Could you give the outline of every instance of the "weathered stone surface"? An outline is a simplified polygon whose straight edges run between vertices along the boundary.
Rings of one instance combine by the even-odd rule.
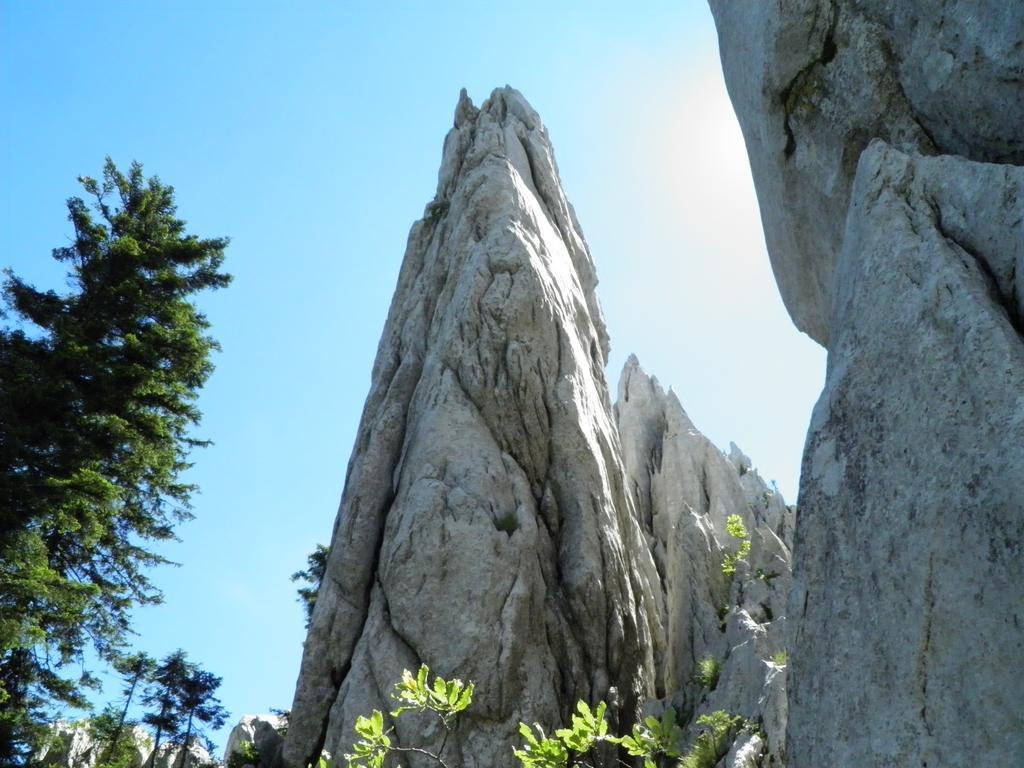
[[[183,754],[181,745],[165,743],[161,745],[154,760],[149,763],[150,757],[148,756],[143,768],[216,768],[218,763],[201,744],[193,741]]]
[[[873,138],[881,138],[897,148],[922,154],[953,154],[984,162],[1024,164],[1024,5],[997,0],[907,0],[895,3],[878,0],[709,0],[717,25],[725,79],[746,140],[770,257],[783,299],[797,327],[824,345],[829,343],[834,269],[841,243],[853,176],[862,151]]]
[[[104,756],[105,745],[96,743],[87,720],[75,722],[57,721],[50,726],[50,736],[46,743],[32,759],[32,766],[52,766],[62,768],[94,768]],[[123,739],[132,739],[134,746],[132,768],[141,768],[152,751],[152,739],[143,728],[137,726],[125,732]]]
[[[239,751],[243,743],[249,743],[254,745],[259,755],[258,768],[275,765],[280,759],[279,753],[283,744],[282,733],[286,731],[286,720],[276,715],[265,714],[261,715],[244,715],[232,729],[228,736],[225,747],[223,762],[227,764],[232,754]]]
[[[763,742],[760,736],[756,734],[745,734],[736,740],[725,759],[725,768],[760,768],[763,748]]]
[[[1024,702],[1013,681],[1024,651],[1024,346],[1021,319],[1024,242],[1024,169],[951,157],[914,157],[876,140],[860,157],[839,261],[826,386],[815,409],[804,456],[796,537],[794,585],[789,610],[790,695],[788,757],[792,768],[828,766],[941,766],[949,768],[995,764],[1024,753]]]
[[[785,711],[784,670],[769,662],[773,654],[783,650],[784,611],[790,582],[790,552],[777,533],[793,515],[776,490],[768,488],[752,468],[750,460],[733,444],[728,458],[697,430],[672,391],[667,392],[630,357],[622,374],[615,411],[629,486],[658,572],[660,615],[666,641],[655,657],[655,693],[682,714],[691,739],[696,735],[695,717],[720,709],[765,723],[768,758],[784,755]],[[739,514],[751,536],[751,552],[746,562],[739,561],[735,576],[725,577],[721,566],[726,553],[735,553],[741,543],[727,533],[726,520]],[[722,665],[718,684],[710,692],[695,681],[699,661],[712,658]],[[758,762],[764,745],[758,742]],[[743,759],[754,759],[749,749]]]
[[[50,726],[50,737],[44,746],[32,759],[32,766],[52,766],[56,768],[95,768],[106,760],[106,744],[98,743],[94,737],[88,719],[72,723],[57,721]],[[181,745],[162,743],[156,756],[152,756],[153,738],[143,727],[135,726],[123,733],[122,739],[131,739],[133,747],[131,768],[209,768],[217,764],[204,747],[193,741],[186,753],[182,755]]]
[[[795,584],[787,615],[790,654],[788,758],[791,766],[955,766],[994,763],[1023,752],[1024,706],[1006,684],[1006,672],[1019,666],[1024,634],[1021,629],[1024,447],[1024,193],[1024,5],[993,0],[910,0],[898,3],[845,0],[710,1],[717,22],[724,73],[746,140],[770,253],[781,293],[797,326],[830,348],[826,386],[815,411],[805,451],[794,550]]]
[[[334,532],[328,567],[309,630],[284,750],[286,765],[303,768],[324,748],[337,755],[347,751],[356,715],[390,708],[388,692],[403,670],[425,662],[440,675],[457,674],[478,684],[473,706],[444,744],[452,764],[469,768],[513,765],[511,749],[520,719],[552,726],[565,718],[577,699],[609,699],[617,716],[629,721],[652,691],[654,650],[662,645],[654,589],[658,576],[628,498],[604,375],[608,341],[595,293],[594,267],[571,208],[562,193],[549,141],[540,119],[515,90],[496,90],[478,111],[463,94],[445,148],[436,199],[413,229],[378,354]],[[444,738],[438,726],[402,717],[396,738],[439,748]]]

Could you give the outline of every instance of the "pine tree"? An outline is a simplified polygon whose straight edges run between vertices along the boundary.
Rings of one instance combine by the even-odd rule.
[[[166,560],[151,549],[151,543],[174,538],[174,525],[189,517],[189,499],[194,488],[180,480],[191,449],[205,444],[190,435],[200,416],[194,401],[212,369],[209,357],[217,344],[205,333],[209,325],[192,301],[197,292],[226,286],[231,278],[220,271],[226,239],[201,239],[186,232],[184,222],[176,218],[173,190],[154,177],[147,180],[136,163],[125,176],[108,158],[101,182],[83,176],[80,180],[92,203],[73,196],[67,205],[75,236],[71,245],[53,250],[53,257],[69,265],[70,293],[37,290],[8,271],[2,294],[16,323],[0,330],[0,765],[23,763],[33,737],[53,705],[82,705],[90,678],[68,679],[67,672],[90,643],[102,658],[113,659],[125,642],[131,607],[161,600],[146,571]]]
[[[119,743],[133,698],[140,684],[144,685],[156,669],[156,661],[144,652],[138,652],[116,659],[113,663],[116,670],[121,674],[124,685],[123,691],[124,697],[124,704],[117,718],[116,725],[112,728],[104,753],[104,758],[101,763],[105,762],[118,752]]]
[[[299,601],[303,606],[306,616],[306,628],[308,629],[312,620],[312,616],[320,586],[325,574],[329,552],[329,547],[318,543],[315,549],[307,558],[308,569],[295,572],[291,577],[291,581],[305,581],[308,586],[301,587],[297,590]]]
[[[151,767],[155,764],[162,738],[166,736],[172,737],[181,731],[185,719],[180,702],[182,690],[192,670],[185,651],[179,649],[169,655],[158,665],[144,694],[142,700],[147,710],[141,720],[153,729],[155,734],[153,750],[147,764]]]
[[[195,736],[204,734],[200,724],[216,729],[221,727],[227,719],[228,714],[214,694],[221,683],[221,678],[192,665],[183,683],[179,697],[180,707],[186,719],[186,727],[181,739],[181,747],[178,760],[178,768],[184,768],[188,747]]]

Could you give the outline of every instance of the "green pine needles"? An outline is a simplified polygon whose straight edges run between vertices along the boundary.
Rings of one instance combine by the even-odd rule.
[[[511,750],[523,768],[591,768],[600,762],[598,755],[602,744],[620,748],[630,757],[639,758],[644,768],[712,768],[727,751],[744,720],[721,710],[697,718],[701,731],[685,756],[680,750],[684,731],[676,723],[674,710],[667,708],[661,718],[650,716],[633,726],[629,734],[621,736],[610,734],[605,701],[593,707],[581,700],[577,704],[568,727],[556,729],[549,737],[540,724],[528,725],[521,722],[519,730],[524,742]],[[395,719],[407,712],[432,713],[439,718],[448,733],[454,727],[457,716],[470,707],[475,684],[435,677],[431,683],[429,667],[422,665],[415,677],[407,669],[391,695],[401,705],[389,714]],[[444,768],[449,768],[443,759],[444,741],[436,753],[422,746],[401,746],[396,743],[381,711],[375,709],[370,715],[358,717],[355,724],[356,741],[352,753],[344,754],[345,768],[385,768],[389,757],[411,752],[428,758]],[[325,753],[319,757],[317,768],[337,768],[342,764]]]
[[[209,323],[193,302],[197,293],[227,286],[231,277],[220,271],[227,239],[203,239],[186,232],[185,223],[176,217],[173,189],[133,164],[125,175],[108,158],[101,180],[79,177],[88,201],[73,196],[66,205],[74,232],[72,244],[53,250],[53,257],[68,266],[68,293],[36,289],[8,270],[1,290],[11,324],[0,328],[0,764],[24,763],[52,705],[82,706],[95,679],[77,674],[86,648],[91,645],[101,659],[110,660],[126,645],[132,607],[161,600],[149,577],[150,567],[167,561],[153,549],[153,543],[174,538],[175,525],[190,517],[189,503],[194,487],[182,480],[191,449],[205,444],[191,433],[201,416],[195,404],[199,391],[213,369],[209,358],[217,343],[206,334]]]

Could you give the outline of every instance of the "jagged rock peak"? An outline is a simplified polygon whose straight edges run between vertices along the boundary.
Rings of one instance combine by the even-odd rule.
[[[621,375],[615,413],[621,440],[628,486],[658,572],[657,593],[659,610],[654,685],[657,696],[691,719],[682,721],[694,734],[696,717],[720,709],[760,722],[767,737],[739,750],[757,766],[778,763],[784,754],[786,712],[784,667],[773,662],[784,652],[784,614],[791,573],[790,548],[783,539],[792,527],[793,512],[775,489],[769,488],[751,467],[751,462],[734,444],[728,458],[697,430],[673,391],[665,392],[657,380],[644,372],[635,356],[630,356]],[[723,567],[727,555],[736,557],[742,543],[728,533],[727,520],[738,515],[749,533],[750,553],[735,563],[735,572],[729,575]],[[709,692],[697,680],[699,664],[708,659],[719,665],[721,681]]]
[[[495,90],[479,109],[474,106],[465,89],[461,90],[455,113],[454,128],[446,137],[435,201],[428,205],[428,217],[435,206],[447,204],[460,180],[493,153],[505,157],[533,195],[566,247],[579,280],[589,313],[599,337],[602,360],[606,362],[609,350],[609,339],[596,293],[597,279],[595,267],[574,211],[563,190],[550,138],[539,116],[519,91],[507,85]]]
[[[108,759],[108,744],[97,740],[90,721],[86,719],[77,722],[57,721],[50,725],[48,735],[41,748],[32,758],[30,764],[36,768],[102,768]],[[193,740],[183,754],[181,744],[162,742],[157,755],[153,756],[153,737],[143,728],[136,725],[125,731],[122,738],[131,742],[131,748],[125,768],[216,768],[219,764],[197,740]]]
[[[388,693],[403,671],[426,663],[439,674],[475,681],[474,705],[447,739],[437,724],[410,716],[397,721],[396,739],[444,748],[450,764],[473,768],[513,766],[511,750],[520,720],[552,727],[565,720],[577,699],[608,699],[615,718],[629,724],[652,693],[656,571],[628,498],[604,372],[608,341],[596,296],[593,264],[575,217],[561,189],[550,143],[540,119],[518,92],[502,87],[476,111],[463,93],[444,150],[437,195],[412,231],[373,370],[372,381],[347,474],[326,570],[307,638],[283,755],[288,768],[304,768],[324,748],[338,756],[349,749],[356,716],[391,708]]]

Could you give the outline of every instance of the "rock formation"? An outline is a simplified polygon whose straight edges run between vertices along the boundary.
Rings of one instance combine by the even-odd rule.
[[[512,766],[519,721],[558,727],[579,699],[609,701],[613,728],[627,728],[641,712],[674,706],[693,735],[695,716],[720,708],[764,722],[765,738],[746,733],[735,759],[758,765],[779,764],[785,720],[784,668],[770,660],[781,648],[792,511],[760,480],[738,448],[727,458],[698,433],[675,398],[629,361],[614,412],[603,375],[609,344],[597,298],[593,263],[572,209],[564,198],[546,129],[518,92],[504,87],[476,109],[463,92],[445,146],[436,197],[413,228],[379,351],[334,530],[331,552],[307,639],[283,753],[286,767],[303,768],[325,749],[336,756],[350,750],[356,716],[393,708],[388,693],[403,671],[427,663],[436,673],[475,681],[474,703],[450,735],[428,719],[397,720],[397,740],[443,750],[449,764],[472,768]],[[725,531],[729,515],[739,515],[752,535],[752,551],[733,577],[723,574],[723,558],[741,545]],[[720,664],[720,681],[708,691],[693,679],[704,658]]]
[[[1024,703],[1008,682],[1024,651],[1024,349],[1024,7],[1014,3],[922,0],[895,3],[819,0],[748,2],[712,0],[726,80],[746,141],[773,267],[794,323],[830,348],[826,385],[814,412],[805,449],[794,550],[794,586],[788,611],[790,656],[788,762],[794,768],[881,766],[976,766],[1024,754]]]
[[[94,768],[102,757],[105,745],[98,744],[88,720],[73,722],[60,720],[50,724],[48,736],[39,751],[32,756],[31,765],[36,766],[51,766],[55,768]],[[132,730],[131,735],[136,746],[134,751],[132,768],[141,768],[152,752],[152,741],[144,729],[137,727]]]
[[[770,256],[782,296],[797,327],[827,346],[832,312],[832,285],[858,159],[871,140],[878,138],[907,153],[958,155],[982,162],[1024,164],[1024,100],[1020,92],[1024,64],[1024,6],[999,0],[908,0],[897,3],[876,0],[712,0],[726,81],[747,145]]]
[[[478,111],[463,93],[445,145],[436,198],[414,226],[380,345],[337,519],[328,564],[307,638],[284,751],[286,765],[304,768],[324,748],[336,755],[349,747],[355,716],[391,706],[387,694],[404,669],[426,663],[439,674],[475,680],[474,706],[445,744],[445,755],[464,768],[510,766],[519,720],[558,723],[578,699],[608,699],[618,717],[630,722],[650,693],[654,655],[662,645],[652,584],[658,579],[628,498],[603,370],[608,348],[591,257],[561,187],[547,134],[539,118],[516,90],[496,90]],[[403,718],[395,735],[406,744],[413,738],[439,749],[442,729]]]
[[[280,754],[283,744],[283,735],[287,730],[288,723],[287,718],[279,715],[244,715],[230,732],[225,745],[223,762],[226,766],[234,754],[241,753],[242,744],[250,744],[255,748],[258,758],[252,768],[266,768],[280,762]]]
[[[88,719],[75,722],[57,721],[50,726],[50,733],[41,750],[32,757],[31,765],[41,768],[48,766],[55,768],[96,768],[105,758],[107,745],[96,740]],[[131,768],[211,768],[217,764],[204,747],[194,741],[190,745],[185,759],[181,760],[181,747],[177,744],[163,743],[154,759],[153,755],[153,739],[145,729],[135,725],[130,731],[126,731],[123,737],[132,739]]]
[[[728,458],[697,430],[676,397],[644,373],[635,357],[631,357],[623,370],[615,409],[629,486],[659,574],[659,604],[667,643],[654,665],[656,695],[684,715],[683,722],[719,709],[762,723],[767,738],[746,750],[755,765],[782,765],[786,717],[784,664],[773,663],[783,651],[784,613],[791,575],[789,547],[778,535],[792,529],[792,513],[778,492],[768,487],[734,444]],[[725,523],[733,515],[740,517],[751,536],[751,553],[731,577],[724,575],[722,565],[726,553],[735,554],[740,542],[728,534]],[[708,659],[721,664],[718,682],[710,692],[695,681],[700,661]]]

